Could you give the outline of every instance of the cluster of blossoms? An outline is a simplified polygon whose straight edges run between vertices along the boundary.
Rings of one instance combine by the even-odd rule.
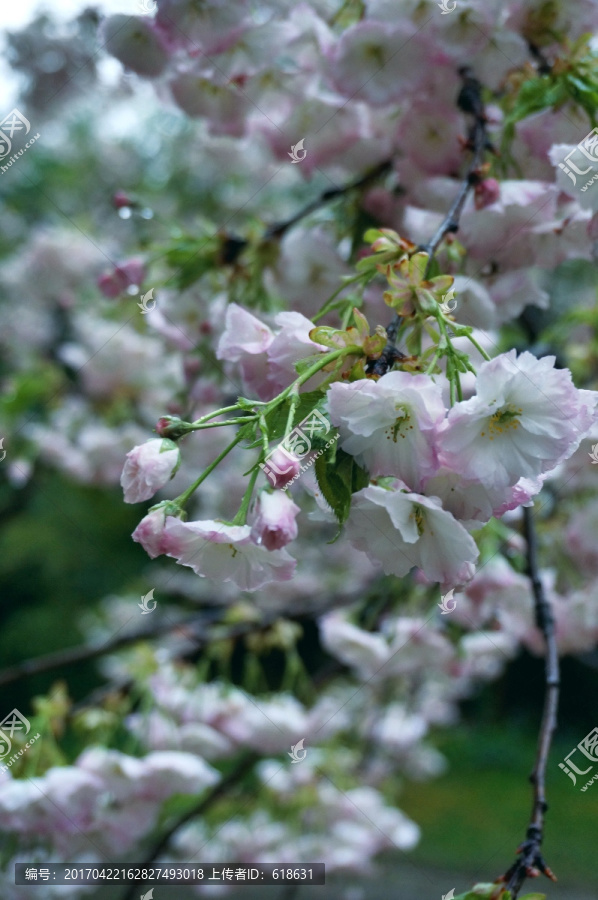
[[[327,349],[311,339],[327,329],[319,329],[298,313],[279,314],[277,335],[247,311],[233,305],[227,312],[226,328],[218,346],[218,356],[239,365],[247,388],[259,381],[261,386],[260,429],[267,436],[265,415],[280,389],[280,372],[310,363],[316,371],[311,379],[297,379],[297,387],[311,387],[310,396],[322,395],[322,407],[339,433],[339,446],[365,473],[365,486],[353,492],[346,530],[349,541],[381,565],[386,575],[403,576],[415,567],[428,579],[448,588],[465,585],[474,574],[478,550],[470,532],[510,510],[530,502],[551,470],[572,455],[598,418],[597,393],[574,387],[569,371],[556,369],[554,356],[537,359],[528,352],[509,351],[479,365],[471,398],[446,405],[447,379],[445,374],[415,374],[409,371],[392,371],[379,378],[350,378],[354,369],[341,368],[326,379]],[[260,589],[268,580],[285,580],[293,576],[293,561],[285,548],[298,534],[295,518],[300,509],[286,492],[265,489],[250,513],[251,522],[181,521],[176,501],[159,504],[142,520],[134,535],[153,558],[164,553],[203,576],[233,581],[244,590]],[[121,476],[127,502],[145,500],[167,483],[179,463],[178,450],[170,439],[155,439],[132,450]],[[184,433],[185,423],[166,420],[157,428]],[[297,473],[298,460],[275,486],[282,487]],[[361,347],[349,343],[344,356],[353,359]],[[338,341],[349,332],[333,332]]]

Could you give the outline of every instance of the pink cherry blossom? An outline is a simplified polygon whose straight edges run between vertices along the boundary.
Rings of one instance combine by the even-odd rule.
[[[157,77],[165,70],[169,57],[166,42],[160,32],[148,18],[119,14],[110,16],[103,22],[103,42],[106,50],[118,59],[122,64],[144,77]]]
[[[266,351],[274,339],[274,335],[271,329],[252,314],[237,304],[232,303],[227,307],[225,319],[225,328],[220,338],[216,352],[217,358],[239,364],[244,383],[248,391],[255,393],[260,400],[271,400],[275,393],[268,381],[268,362]]]
[[[500,197],[500,183],[494,178],[486,178],[476,184],[474,190],[474,199],[475,207],[479,210],[491,205],[498,201]]]
[[[598,399],[596,392],[577,389],[573,384],[569,370],[556,370],[554,356],[538,359],[527,351],[516,357],[515,349],[479,366],[475,397],[455,405],[449,413],[446,426],[439,440],[439,462],[466,478],[480,481],[493,489],[515,484],[523,477],[533,479],[555,467],[559,462],[572,454],[597,418],[596,403]]]
[[[295,519],[300,509],[285,491],[276,491],[272,493],[264,490],[259,496],[256,506],[255,517],[252,526],[252,537],[255,542],[264,546],[269,551],[281,549],[297,537],[298,531]]]
[[[103,295],[111,299],[115,299],[125,292],[130,285],[141,285],[145,277],[145,267],[142,261],[136,259],[132,259],[117,266],[111,271],[100,276],[97,281],[98,286]]]
[[[276,315],[275,322],[280,329],[266,350],[268,361],[268,378],[276,393],[282,390],[298,376],[294,366],[298,360],[329,349],[311,340],[309,336],[310,332],[315,326],[313,322],[300,313],[296,312],[283,312]],[[302,390],[312,390],[325,379],[326,374],[321,372],[304,384]]]
[[[263,546],[256,544],[251,535],[251,527],[247,525],[231,525],[212,520],[185,522],[173,517],[167,517],[164,533],[164,539],[167,555],[176,559],[179,565],[190,566],[198,575],[222,582],[233,581],[241,590],[254,591],[271,581],[284,581],[292,578],[296,562],[283,548],[269,551]]]
[[[178,447],[171,439],[157,438],[135,447],[128,453],[121,477],[121,485],[124,491],[124,499],[126,503],[136,503],[149,499],[173,477],[180,463],[180,452]]]
[[[442,508],[439,500],[398,489],[388,490],[379,486],[371,485],[353,495],[351,514],[346,526],[349,539],[354,546],[366,552],[370,559],[381,561],[385,574],[404,576],[414,567],[420,568],[426,577],[449,587],[456,587],[469,581],[473,576],[478,553],[476,544],[463,526],[448,512]]]
[[[133,540],[141,544],[145,550],[152,559],[166,552],[166,544],[164,540],[165,512],[163,508],[158,508],[149,512],[140,522],[132,534]]]
[[[430,376],[391,371],[376,382],[366,380],[345,384],[337,382],[330,386],[328,404],[331,422],[339,428],[341,446],[367,468],[372,477],[391,476],[401,478],[412,490],[419,490],[424,478],[437,470],[436,435],[446,415],[441,389]]]

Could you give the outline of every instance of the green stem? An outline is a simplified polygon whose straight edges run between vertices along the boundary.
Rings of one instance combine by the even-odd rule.
[[[238,433],[231,443],[210,463],[194,483],[178,497],[172,502],[181,507],[185,504],[195,491],[214,469],[243,438],[243,434]]]
[[[431,375],[438,361],[440,353],[437,349],[430,364],[426,370],[425,375]]]
[[[239,509],[232,522],[233,525],[245,525],[250,504],[256,480],[260,471],[257,465],[250,477],[249,483],[243,498]]]
[[[479,344],[473,337],[470,333],[467,336],[468,339],[480,353],[484,360],[489,361],[491,358],[483,348]]]
[[[233,411],[242,408],[237,404],[222,408],[221,408],[206,415],[189,424],[196,426],[213,418],[219,415]]]
[[[351,346],[332,351],[325,354],[290,385],[276,398],[270,402],[269,407],[265,410],[265,414],[267,414],[289,396],[290,393],[306,382],[329,363],[340,357],[354,354],[363,355],[362,347]]]
[[[253,416],[248,416],[227,420],[220,422],[208,422],[200,424],[193,424],[189,430],[192,431],[231,425],[245,424],[257,418],[257,415]]]
[[[359,281],[364,280],[370,277],[371,272],[360,272],[355,276],[345,281],[329,298],[317,313],[312,317],[312,321],[316,322],[330,311],[331,311],[333,302],[336,298],[346,287]]]
[[[293,425],[293,421],[296,408],[299,402],[299,394],[298,390],[291,395],[289,412],[285,428],[284,440],[292,429]]]

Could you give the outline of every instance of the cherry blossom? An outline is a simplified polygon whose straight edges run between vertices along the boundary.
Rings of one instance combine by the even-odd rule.
[[[353,498],[351,515],[347,524],[348,537],[357,548],[365,551],[371,559],[380,561],[386,574],[404,575],[414,567],[418,567],[430,578],[450,587],[465,583],[473,577],[478,551],[474,541],[461,524],[448,512],[444,510],[437,499],[399,489],[390,490],[372,485],[356,493]]]
[[[515,484],[521,477],[534,478],[548,471],[573,453],[596,419],[596,393],[575,388],[569,372],[554,368],[554,356],[538,359],[528,352],[518,355],[512,350],[482,365],[478,374],[475,397],[456,405],[448,414],[446,428],[440,441],[439,460],[452,470],[494,488]]]
[[[191,567],[198,575],[219,581],[232,581],[243,590],[254,591],[272,580],[286,580],[292,577],[296,561],[283,549],[267,550],[252,539],[250,525],[231,525],[212,520],[185,522],[169,516],[165,524],[161,545],[166,547],[166,554],[176,559],[178,564]]]
[[[173,477],[180,463],[180,450],[174,442],[165,438],[148,441],[141,445],[135,447],[128,453],[121,477],[121,485],[124,491],[124,499],[126,503],[136,503],[150,498]]]
[[[329,410],[332,423],[339,428],[341,446],[367,468],[371,476],[392,476],[400,478],[414,491],[420,488],[425,477],[433,473],[437,468],[436,437],[446,413],[440,388],[431,377],[392,371],[376,382],[358,381],[348,385],[337,382],[331,386],[329,393]]]

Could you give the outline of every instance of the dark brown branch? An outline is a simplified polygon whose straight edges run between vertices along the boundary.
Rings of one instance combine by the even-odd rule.
[[[462,67],[459,71],[463,84],[456,101],[460,110],[472,118],[466,146],[472,151],[472,156],[459,191],[445,217],[428,243],[419,248],[430,255],[426,271],[427,275],[439,246],[446,235],[458,232],[462,211],[470,191],[480,180],[479,169],[482,164],[485,150],[491,148],[487,134],[487,122],[482,97],[482,85],[473,75],[469,67]],[[372,374],[382,375],[391,368],[397,357],[396,341],[401,319],[400,315],[396,315],[387,328],[388,342],[379,359],[371,363],[370,370]]]
[[[392,167],[392,160],[385,160],[364,175],[342,187],[337,187],[326,190],[317,198],[292,217],[282,222],[271,225],[266,232],[266,238],[280,238],[292,227],[305,217],[338,197],[360,189],[391,171]]]
[[[201,614],[195,614],[175,623],[168,623],[158,620],[153,627],[116,637],[99,645],[84,645],[66,649],[25,661],[0,672],[0,687],[13,683],[23,677],[39,674],[61,668],[66,665],[92,660],[130,645],[142,641],[162,637],[169,633],[180,631],[182,637],[193,640],[200,646],[212,640],[222,640],[240,637],[251,631],[261,630],[271,626],[278,617],[273,615],[256,622],[240,623],[229,628],[226,632],[212,635],[206,626],[219,623],[208,620],[204,610]]]
[[[69,648],[21,662],[0,672],[0,687],[16,682],[22,678],[55,670],[67,665],[89,661],[141,641],[162,637],[169,633],[180,631],[183,637],[195,640],[198,646],[214,640],[225,640],[243,636],[248,633],[261,631],[270,627],[282,616],[276,612],[257,621],[240,623],[229,628],[224,632],[213,634],[208,630],[208,626],[220,623],[220,612],[216,621],[204,610],[177,622],[156,621],[154,625],[112,639],[98,645],[85,645]],[[319,607],[317,614],[333,609],[349,606],[363,599],[363,594],[358,594],[332,597],[323,610]],[[313,611],[308,607],[297,612],[296,616],[284,617],[299,623],[315,611],[315,598]]]
[[[546,686],[545,700],[534,767],[530,779],[533,786],[533,800],[531,817],[525,840],[517,850],[518,858],[501,879],[515,900],[526,878],[543,874],[555,882],[555,877],[545,862],[540,850],[544,831],[544,820],[548,805],[546,801],[545,784],[546,770],[552,738],[556,729],[559,691],[559,659],[552,610],[539,575],[537,553],[537,543],[532,508],[524,506],[524,533],[527,543],[527,573],[531,582],[534,598],[536,624],[543,634],[546,646],[545,680]]]
[[[193,819],[204,814],[254,767],[257,761],[261,758],[259,754],[251,752],[244,755],[235,768],[225,777],[199,802],[175,821],[151,847],[144,858],[139,864],[140,869],[151,866],[158,857],[166,850],[171,839],[178,830]],[[129,886],[122,900],[136,900],[142,883],[137,883]]]

